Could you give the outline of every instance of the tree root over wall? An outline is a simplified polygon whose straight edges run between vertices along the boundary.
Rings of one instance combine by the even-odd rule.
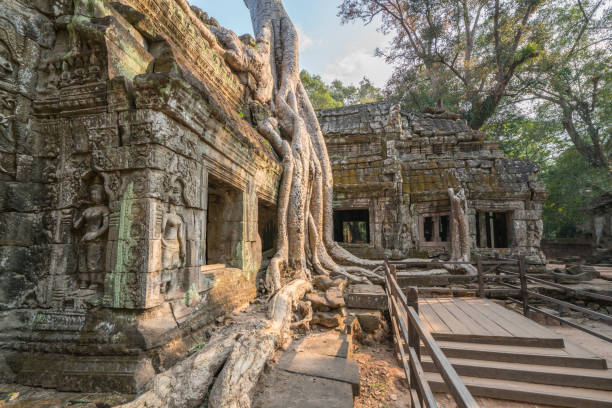
[[[269,321],[259,321],[260,327],[226,334],[225,338],[217,338],[204,349],[167,371],[155,377],[152,389],[124,408],[161,407],[199,407],[209,391],[209,407],[219,408],[250,407],[252,393],[265,364],[277,347],[285,342],[289,335],[293,309],[306,293],[312,289],[310,281],[313,273],[320,275],[343,276],[353,282],[382,282],[382,275],[372,271],[380,262],[359,259],[342,248],[333,239],[332,203],[333,191],[332,170],[323,136],[314,110],[299,77],[299,50],[297,33],[280,0],[244,0],[250,12],[257,44],[244,43],[232,32],[223,28],[209,27],[223,47],[225,60],[235,71],[250,73],[257,83],[252,88],[254,99],[271,112],[271,116],[260,121],[257,127],[283,160],[283,172],[278,197],[276,252],[266,272],[266,288],[272,296],[269,306]]]
[[[251,399],[260,375],[266,363],[277,348],[287,342],[289,336],[293,309],[308,291],[312,290],[311,282],[304,280],[295,280],[278,291],[271,300],[268,307],[268,319],[257,319],[247,324],[227,327],[216,333],[204,348],[166,371],[155,376],[149,390],[130,403],[122,405],[121,408],[199,408],[208,397],[209,408],[245,408],[251,406]]]

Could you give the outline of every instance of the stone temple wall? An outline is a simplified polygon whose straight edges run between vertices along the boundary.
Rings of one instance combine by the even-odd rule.
[[[168,367],[198,342],[198,330],[256,296],[255,278],[261,264],[261,241],[258,231],[258,207],[275,205],[281,166],[270,146],[243,117],[250,103],[245,83],[226,66],[206,26],[180,0],[132,0],[112,4],[104,0],[15,0],[0,3],[0,350],[0,377],[31,385],[79,391],[112,390],[135,393],[156,371]],[[209,201],[230,200],[224,211],[208,212]],[[207,230],[222,231],[212,240],[207,240]],[[209,262],[207,255],[219,252],[224,254]]]
[[[466,195],[471,253],[489,256],[510,256],[527,255],[530,263],[541,264],[544,260],[540,250],[540,242],[543,226],[541,216],[542,204],[546,197],[545,186],[537,178],[538,166],[525,160],[504,158],[496,142],[485,141],[485,133],[471,130],[457,115],[446,113],[406,113],[390,103],[384,102],[319,111],[318,116],[327,144],[334,175],[334,210],[365,209],[369,211],[370,244],[343,244],[358,255],[369,257],[448,256],[450,240],[428,242],[423,235],[423,220],[447,215],[450,211],[450,202],[447,188],[464,189]],[[505,248],[488,248],[487,239],[486,213],[504,214],[507,244]]]

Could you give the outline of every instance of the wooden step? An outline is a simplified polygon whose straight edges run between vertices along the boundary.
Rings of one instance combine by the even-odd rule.
[[[563,348],[564,346],[564,342],[563,338],[545,338],[523,337],[488,336],[467,334],[432,333],[433,338],[437,341],[451,341],[482,344],[503,345],[513,346]]]
[[[484,344],[438,341],[438,345],[448,358],[458,358],[517,363],[545,365],[552,366],[597,369],[608,369],[606,360],[566,340],[564,348],[528,347]],[[421,344],[421,353],[424,355],[428,354],[428,350]]]
[[[449,358],[450,362],[460,376],[464,376],[512,381],[521,381],[536,384],[545,384],[569,387],[578,387],[599,390],[612,391],[612,369],[593,369],[558,367],[543,365],[513,363],[455,358]],[[437,368],[429,356],[422,356],[423,369],[427,372],[438,372]]]
[[[476,396],[530,403],[573,408],[612,408],[612,392],[592,389],[527,383],[518,381],[508,381],[462,376],[462,380],[472,394]],[[433,392],[448,392],[447,386],[438,373],[425,373],[431,388]]]
[[[449,341],[535,347],[564,347],[564,339],[556,333],[534,322],[529,319],[490,300],[481,298],[471,299],[449,298],[422,298],[419,303],[419,314],[426,327],[435,339],[439,341]]]

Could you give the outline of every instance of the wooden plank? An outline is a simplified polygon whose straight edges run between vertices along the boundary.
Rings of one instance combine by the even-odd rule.
[[[483,310],[498,319],[500,324],[503,324],[506,329],[512,332],[514,338],[523,340],[525,345],[536,346],[564,347],[564,341],[562,337],[513,311],[509,310],[486,299],[474,299],[469,302],[480,303]]]
[[[430,389],[428,381],[426,380],[424,372],[418,357],[414,348],[410,347],[409,346],[408,351],[410,358],[409,362],[411,368],[411,372],[413,372],[416,379],[416,386],[419,392],[420,397],[424,400],[426,407],[437,407],[437,404],[434,395]]]
[[[475,307],[470,303],[460,298],[456,298],[457,306],[467,313],[471,315],[473,319],[479,322],[480,324],[485,325],[490,334],[490,335],[503,337],[504,336],[512,337],[512,334],[508,331],[501,325],[495,320],[490,319],[489,316],[481,311],[481,308]]]
[[[425,329],[429,331],[431,333],[435,331],[433,328],[433,327],[429,322],[427,318],[424,314],[420,314],[420,316],[422,320],[425,325]],[[422,304],[421,307],[423,306]]]
[[[491,332],[486,329],[476,322],[469,314],[465,313],[462,309],[457,306],[458,300],[453,298],[449,299],[440,299],[439,303],[444,307],[454,316],[474,335],[487,336],[491,335]]]
[[[494,319],[515,337],[549,338],[550,336],[534,323],[530,320],[514,312],[510,311],[499,305],[487,299],[478,299],[470,302],[474,302],[476,308],[478,307],[492,319]],[[532,322],[536,327],[531,326]]]
[[[428,302],[421,302],[420,307],[419,313],[428,323],[431,328],[431,333],[450,333],[452,332],[449,327],[445,324],[433,310],[431,306]],[[421,300],[426,300],[425,298]]]
[[[429,303],[432,307],[435,312],[447,325],[451,330],[451,334],[459,334],[468,335],[472,334],[468,328],[452,314],[438,301],[440,299],[430,299]]]
[[[488,336],[511,337],[512,334],[496,321],[489,318],[489,316],[476,307],[472,307],[472,305],[462,299],[455,299],[456,307],[468,316],[474,322],[484,328]]]
[[[506,320],[513,322],[515,325],[519,326],[521,335],[525,336],[526,334],[533,335],[535,332],[539,338],[560,338],[560,336],[548,329],[519,314],[493,302],[487,299],[486,302],[490,310],[494,310],[497,316],[500,316]]]
[[[612,408],[612,392],[573,387],[567,387],[539,384],[530,384],[525,382],[496,380],[462,376],[462,379],[472,394],[478,396],[522,402],[533,404],[549,405],[572,408]],[[425,373],[433,392],[447,392],[448,388],[438,373]]]
[[[532,347],[456,342],[447,342],[439,341],[438,344],[448,358],[465,358],[475,360],[481,360],[529,364],[547,365],[561,367],[589,368],[594,369],[607,369],[606,359],[587,353],[583,350],[578,349],[576,353],[570,342],[566,342],[566,349],[556,348]]]

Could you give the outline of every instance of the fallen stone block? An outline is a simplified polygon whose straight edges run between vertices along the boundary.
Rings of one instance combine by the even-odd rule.
[[[346,304],[349,308],[364,309],[386,310],[387,306],[387,299],[385,291],[381,285],[363,284],[355,284],[357,285],[352,285],[347,289],[346,300]]]
[[[366,309],[350,309],[348,314],[354,314],[358,319],[360,326],[362,330],[368,333],[372,333],[379,329],[382,325],[383,317],[382,312],[378,310]]]

